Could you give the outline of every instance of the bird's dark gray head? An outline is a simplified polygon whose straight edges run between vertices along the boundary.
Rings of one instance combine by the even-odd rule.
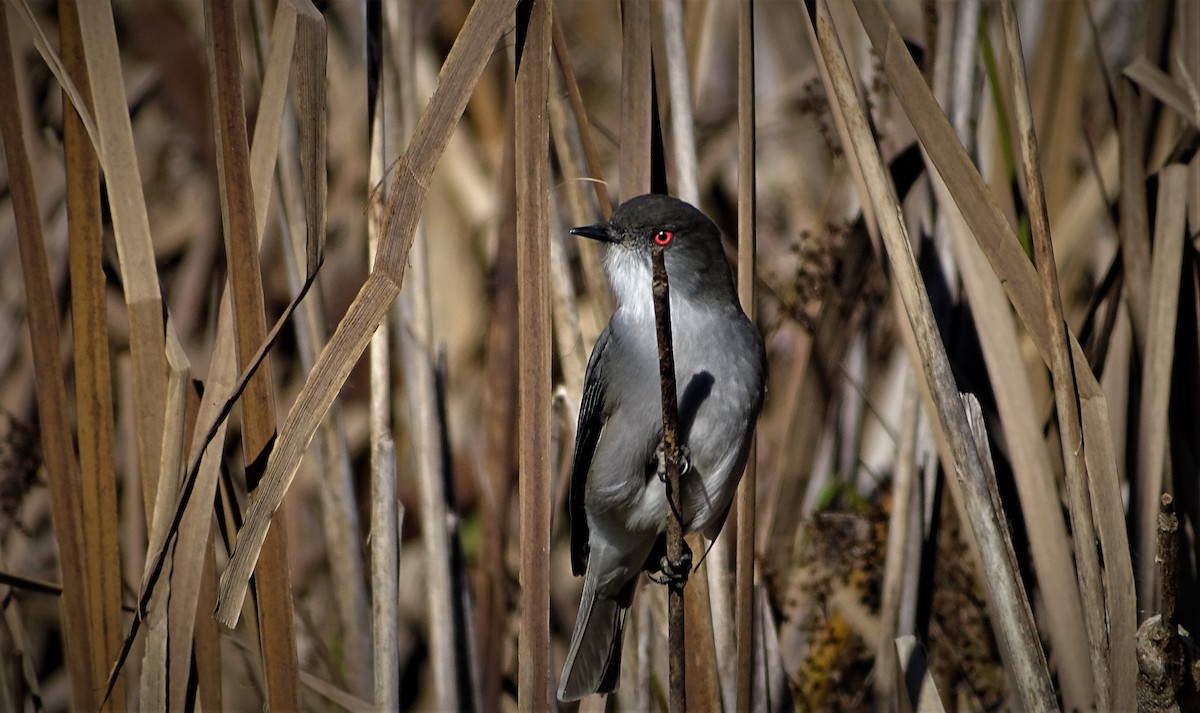
[[[606,265],[618,300],[650,300],[651,253],[656,244],[663,247],[671,289],[687,299],[736,304],[736,295],[731,272],[722,247],[719,229],[706,215],[688,203],[672,197],[658,194],[646,194],[629,199],[616,209],[608,222],[574,228],[571,233],[608,243],[610,247],[606,256]]]

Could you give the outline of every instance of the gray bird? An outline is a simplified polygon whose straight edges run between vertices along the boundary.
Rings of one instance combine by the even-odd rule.
[[[578,423],[570,495],[572,569],[585,577],[580,607],[557,693],[559,701],[575,700],[589,693],[614,691],[619,677],[624,621],[641,570],[656,570],[663,551],[665,486],[656,475],[663,430],[657,346],[651,282],[653,244],[663,245],[670,287],[672,328],[679,406],[679,437],[688,454],[682,489],[685,531],[703,531],[711,540],[720,532],[740,479],[764,396],[765,356],[761,335],[741,309],[718,229],[706,215],[683,201],[663,195],[641,195],[620,205],[607,223],[575,228],[572,233],[608,243],[604,264],[618,304],[589,359]]]

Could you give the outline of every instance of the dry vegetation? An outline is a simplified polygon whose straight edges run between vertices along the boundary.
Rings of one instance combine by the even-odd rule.
[[[1187,631],[1196,632],[1200,417],[1200,2],[851,0],[753,3],[726,0],[506,0],[382,2],[277,0],[3,0],[0,60],[0,335],[0,710],[517,709],[547,709],[579,595],[568,564],[565,483],[587,352],[612,308],[596,251],[566,234],[654,185],[697,203],[720,224],[768,346],[771,379],[749,492],[687,588],[689,701],[695,710],[1031,710],[1166,711],[1200,707],[1200,656]],[[667,706],[666,594],[645,584],[632,609],[621,688],[606,705],[632,711]]]

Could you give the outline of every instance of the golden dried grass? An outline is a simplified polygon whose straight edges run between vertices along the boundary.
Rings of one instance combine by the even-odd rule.
[[[98,707],[114,658],[126,660],[106,706],[184,704],[192,674],[204,708],[373,706],[509,708],[511,681],[521,708],[545,708],[578,593],[564,575],[562,476],[587,345],[612,308],[595,250],[563,239],[564,227],[593,221],[652,181],[650,61],[659,72],[668,184],[739,236],[739,287],[768,337],[772,382],[758,440],[757,477],[725,531],[739,538],[736,558],[706,560],[708,601],[689,585],[691,699],[728,708],[790,696],[801,709],[904,704],[914,633],[928,649],[930,680],[945,706],[993,690],[947,652],[936,605],[925,622],[913,613],[948,585],[938,574],[988,556],[973,582],[992,591],[990,617],[1012,679],[998,690],[1045,707],[1128,709],[1137,693],[1134,629],[1162,598],[1193,600],[1155,568],[1159,492],[1174,492],[1182,523],[1180,570],[1194,573],[1195,501],[1188,474],[1197,436],[1195,231],[1200,167],[1191,146],[1200,55],[1193,3],[1139,7],[1134,18],[1075,0],[1030,9],[1019,30],[1010,6],[943,5],[923,16],[917,3],[813,5],[826,64],[844,47],[847,61],[822,84],[801,4],[771,3],[744,3],[536,3],[519,33],[509,4],[491,0],[420,6],[384,36],[383,109],[368,147],[361,19],[354,8],[282,0],[269,19],[257,5],[171,2],[181,61],[164,62],[140,45],[161,21],[147,8],[64,2],[58,14],[9,0],[5,94],[6,193],[0,196],[0,247],[20,244],[22,279],[0,279],[0,317],[33,337],[0,351],[0,403],[18,423],[38,419],[46,488],[28,485],[20,438],[6,435],[3,566],[17,570],[0,646],[29,652],[0,675],[11,701],[38,690],[51,709]],[[813,511],[832,507],[856,523],[860,498],[892,498],[885,563],[830,584],[811,562]],[[622,702],[649,706],[666,675],[660,604],[646,591],[631,616]],[[937,471],[921,459],[940,440],[948,474],[966,463],[960,520],[991,526],[949,562],[934,560]],[[120,561],[136,561],[148,551],[132,629],[155,632],[121,646]],[[889,668],[855,699],[805,697],[872,664]],[[978,48],[944,28],[976,23],[996,62],[984,78]],[[188,128],[212,86],[214,132]],[[276,568],[257,577],[257,611],[241,606],[254,565]],[[215,60],[211,83],[185,76],[209,51]],[[356,364],[381,324],[368,381]],[[372,619],[371,597],[390,600],[397,617]],[[917,186],[896,191],[908,161],[916,162]],[[71,341],[58,306],[69,278]],[[1032,262],[1012,227],[1029,220]],[[61,660],[37,658],[65,630]],[[368,225],[377,238],[373,272],[366,271]],[[821,638],[823,614],[849,638]],[[271,526],[280,515],[294,523],[286,543]],[[975,324],[947,323],[946,303]],[[111,363],[131,375],[112,390]],[[955,652],[980,644],[958,630]],[[929,51],[919,67],[904,39]],[[241,473],[265,476],[249,495]],[[271,406],[291,404],[278,425]],[[934,261],[950,285],[939,292]]]

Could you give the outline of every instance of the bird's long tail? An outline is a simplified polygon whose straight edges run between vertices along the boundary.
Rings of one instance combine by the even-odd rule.
[[[572,701],[592,693],[607,693],[615,689],[619,679],[624,623],[637,579],[633,579],[614,598],[597,593],[593,575],[590,571],[587,576],[571,643],[564,665],[557,694],[559,701]]]

